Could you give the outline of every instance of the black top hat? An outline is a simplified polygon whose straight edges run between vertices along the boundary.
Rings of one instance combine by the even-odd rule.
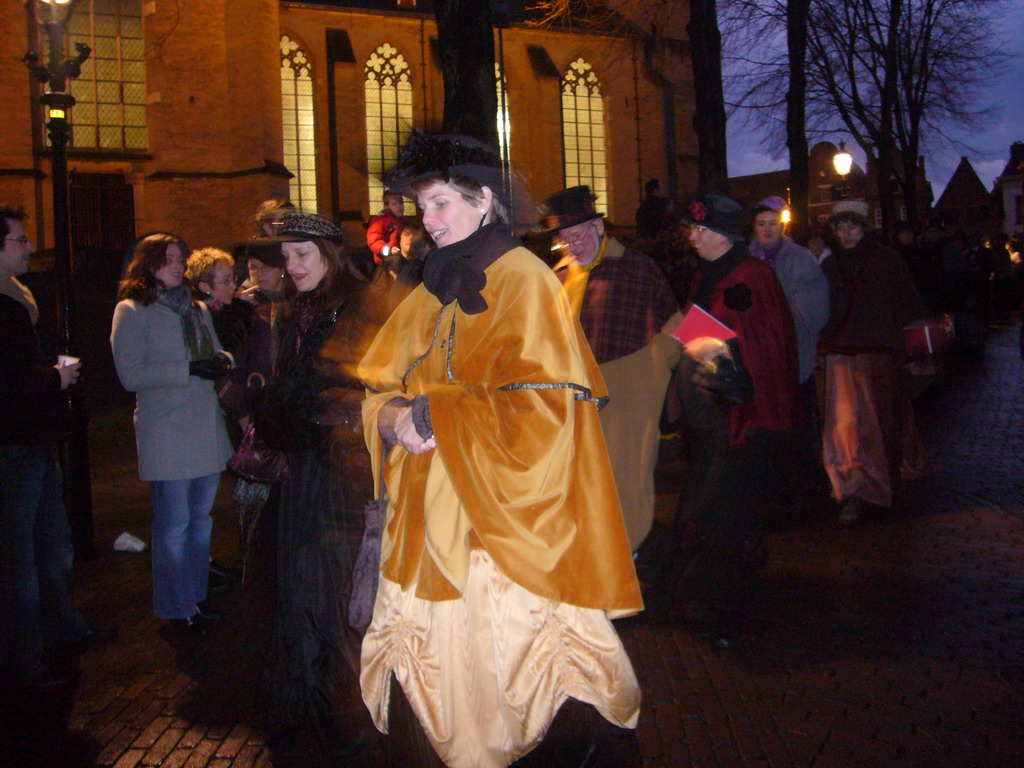
[[[681,218],[684,223],[690,226],[701,226],[711,230],[735,242],[742,239],[743,217],[743,208],[739,203],[723,195],[708,193],[696,197],[687,203],[682,212]]]
[[[549,230],[560,230],[602,217],[601,213],[597,212],[595,206],[596,197],[587,185],[582,185],[563,190],[556,193],[547,199],[546,204],[548,211],[546,218],[546,223]]]

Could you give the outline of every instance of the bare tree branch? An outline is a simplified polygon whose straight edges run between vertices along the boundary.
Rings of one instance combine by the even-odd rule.
[[[810,137],[846,130],[865,151],[876,172],[885,223],[892,223],[895,213],[890,178],[902,188],[909,215],[914,216],[921,176],[917,162],[924,149],[944,145],[963,146],[952,137],[953,129],[980,128],[992,118],[995,109],[978,103],[985,82],[1006,63],[1007,55],[995,48],[993,29],[1007,3],[1001,0],[811,0],[808,17],[806,134]],[[736,113],[758,127],[765,142],[778,147],[781,137],[783,95],[787,89],[786,53],[778,43],[787,33],[784,11],[792,0],[724,0],[727,96]]]

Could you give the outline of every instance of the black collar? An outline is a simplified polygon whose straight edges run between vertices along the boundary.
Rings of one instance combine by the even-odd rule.
[[[730,272],[738,266],[749,254],[749,250],[745,242],[737,241],[728,251],[716,260],[712,261],[701,260],[699,267],[701,274],[701,280],[694,297],[694,302],[705,309],[710,309],[710,297],[718,283]]]
[[[481,294],[486,282],[485,270],[504,253],[521,244],[520,240],[513,236],[507,225],[492,223],[480,228],[464,239],[434,251],[427,257],[423,272],[423,284],[444,306],[457,299],[460,309],[467,314],[477,314],[487,310],[487,305]]]

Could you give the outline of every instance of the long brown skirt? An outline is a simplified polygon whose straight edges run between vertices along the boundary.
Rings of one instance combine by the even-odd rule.
[[[901,378],[902,372],[894,356],[886,353],[869,353],[854,355],[829,355],[825,357],[825,405],[823,427],[823,461],[832,484],[834,497],[838,500],[855,498],[884,507],[891,507],[893,475],[898,471],[901,458],[900,435]]]

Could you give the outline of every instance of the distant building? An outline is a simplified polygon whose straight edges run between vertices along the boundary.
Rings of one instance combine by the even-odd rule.
[[[878,201],[877,186],[872,174],[854,163],[849,174],[844,178],[837,173],[832,160],[839,148],[831,142],[820,142],[811,149],[809,157],[810,174],[809,185],[809,223],[827,223],[835,203],[844,199],[868,201],[870,215],[876,227],[881,227],[881,212]],[[787,199],[790,187],[790,170],[733,177],[729,180],[729,194],[748,208],[759,200],[771,195],[778,195]],[[932,200],[930,186],[926,181],[919,187],[918,200],[919,217],[925,218]],[[907,210],[901,190],[896,192],[897,217],[904,220],[907,216]],[[923,158],[919,165],[920,178],[924,179]]]
[[[122,249],[138,234],[154,230],[178,231],[192,246],[229,245],[253,234],[250,218],[259,202],[270,197],[290,197],[300,208],[339,217],[352,244],[363,242],[365,221],[380,208],[381,175],[393,162],[413,129],[440,130],[444,98],[437,34],[431,0],[367,0],[308,2],[297,0],[182,0],[176,3],[135,0],[77,0],[70,17],[68,43],[86,42],[93,53],[70,88],[78,103],[70,113],[73,136],[69,160],[73,242],[77,253],[89,248]],[[674,195],[696,187],[696,147],[685,13],[677,13],[650,46],[636,45],[627,30],[652,26],[624,23],[597,28],[556,24],[542,28],[514,21],[503,33],[503,58],[493,72],[496,93],[504,79],[498,118],[501,141],[507,142],[512,166],[522,174],[538,201],[567,185],[590,184],[610,222],[631,225],[648,177],[674,182]],[[0,101],[5,106],[0,128],[0,200],[25,203],[30,211],[29,231],[43,249],[52,243],[50,165],[38,89],[21,60],[26,50],[45,51],[38,27],[23,2],[0,2]],[[637,5],[644,19],[665,9],[654,0]]]
[[[1022,176],[1024,176],[1024,142],[1014,142],[1010,148],[1010,157],[1003,171],[995,180],[995,191],[1003,212],[1002,231],[1006,234],[1020,233],[1024,232],[1024,191],[1022,191]]]
[[[963,156],[934,207],[934,214],[940,217],[948,229],[989,234],[1000,232],[1002,228],[997,201],[985,187],[968,158]]]

